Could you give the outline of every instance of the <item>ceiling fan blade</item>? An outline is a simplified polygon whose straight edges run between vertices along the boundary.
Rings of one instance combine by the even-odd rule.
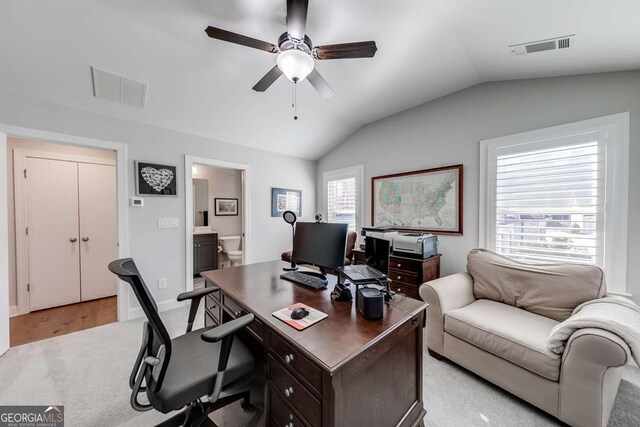
[[[307,16],[308,6],[308,0],[287,0],[287,22],[288,32],[291,37],[299,40],[303,40],[305,36]]]
[[[274,44],[263,41],[246,36],[210,26],[204,29],[208,36],[212,38],[245,46],[273,53],[278,53],[278,47]]]
[[[282,71],[281,71],[276,64],[269,72],[267,72],[263,78],[254,85],[253,90],[259,92],[263,92],[267,89],[282,75]]]
[[[377,47],[375,41],[365,41],[363,42],[358,42],[339,44],[320,46],[315,47],[313,50],[314,57],[319,60],[355,58],[364,58],[373,57],[377,51]]]
[[[327,98],[333,95],[334,91],[316,69],[314,68],[312,72],[307,76],[307,79],[315,89],[319,92],[322,97]]]

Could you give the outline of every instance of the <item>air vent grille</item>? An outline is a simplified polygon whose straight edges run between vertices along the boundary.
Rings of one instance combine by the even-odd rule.
[[[92,67],[91,67],[93,82],[93,93],[95,97],[109,100],[138,107],[145,108],[146,104],[147,84],[130,79]]]
[[[570,48],[570,38],[563,38],[558,40],[558,49]]]
[[[570,35],[525,43],[514,44],[509,46],[510,52],[514,55],[522,55],[553,50],[570,48],[574,44],[575,34]]]

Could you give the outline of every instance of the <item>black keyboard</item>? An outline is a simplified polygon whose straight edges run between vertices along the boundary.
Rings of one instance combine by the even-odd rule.
[[[315,289],[321,289],[327,287],[327,280],[307,274],[303,272],[295,271],[289,271],[282,274],[280,278],[296,283]]]
[[[352,282],[357,282],[371,280],[383,280],[387,278],[385,274],[367,265],[360,264],[358,265],[351,265],[337,268]]]

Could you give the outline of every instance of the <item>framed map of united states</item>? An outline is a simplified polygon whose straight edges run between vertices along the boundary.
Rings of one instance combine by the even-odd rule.
[[[400,230],[421,231],[442,234],[455,234],[462,235],[463,231],[462,223],[463,203],[463,164],[445,167],[373,177],[371,183],[372,195],[371,200],[372,226],[393,227]]]

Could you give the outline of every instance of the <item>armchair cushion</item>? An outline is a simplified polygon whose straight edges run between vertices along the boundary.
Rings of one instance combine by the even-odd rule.
[[[571,264],[531,264],[519,262],[484,249],[474,249],[468,255],[467,269],[474,279],[474,294],[477,299],[484,298],[510,305],[559,321],[563,321],[570,317],[574,309],[580,304],[604,296],[606,289],[603,271],[598,266]]]
[[[485,299],[480,299],[464,307],[446,312],[444,329],[448,333],[471,344],[552,381],[557,381],[560,373],[561,356],[548,350],[546,342],[551,330],[558,322],[548,318],[508,305]]]

